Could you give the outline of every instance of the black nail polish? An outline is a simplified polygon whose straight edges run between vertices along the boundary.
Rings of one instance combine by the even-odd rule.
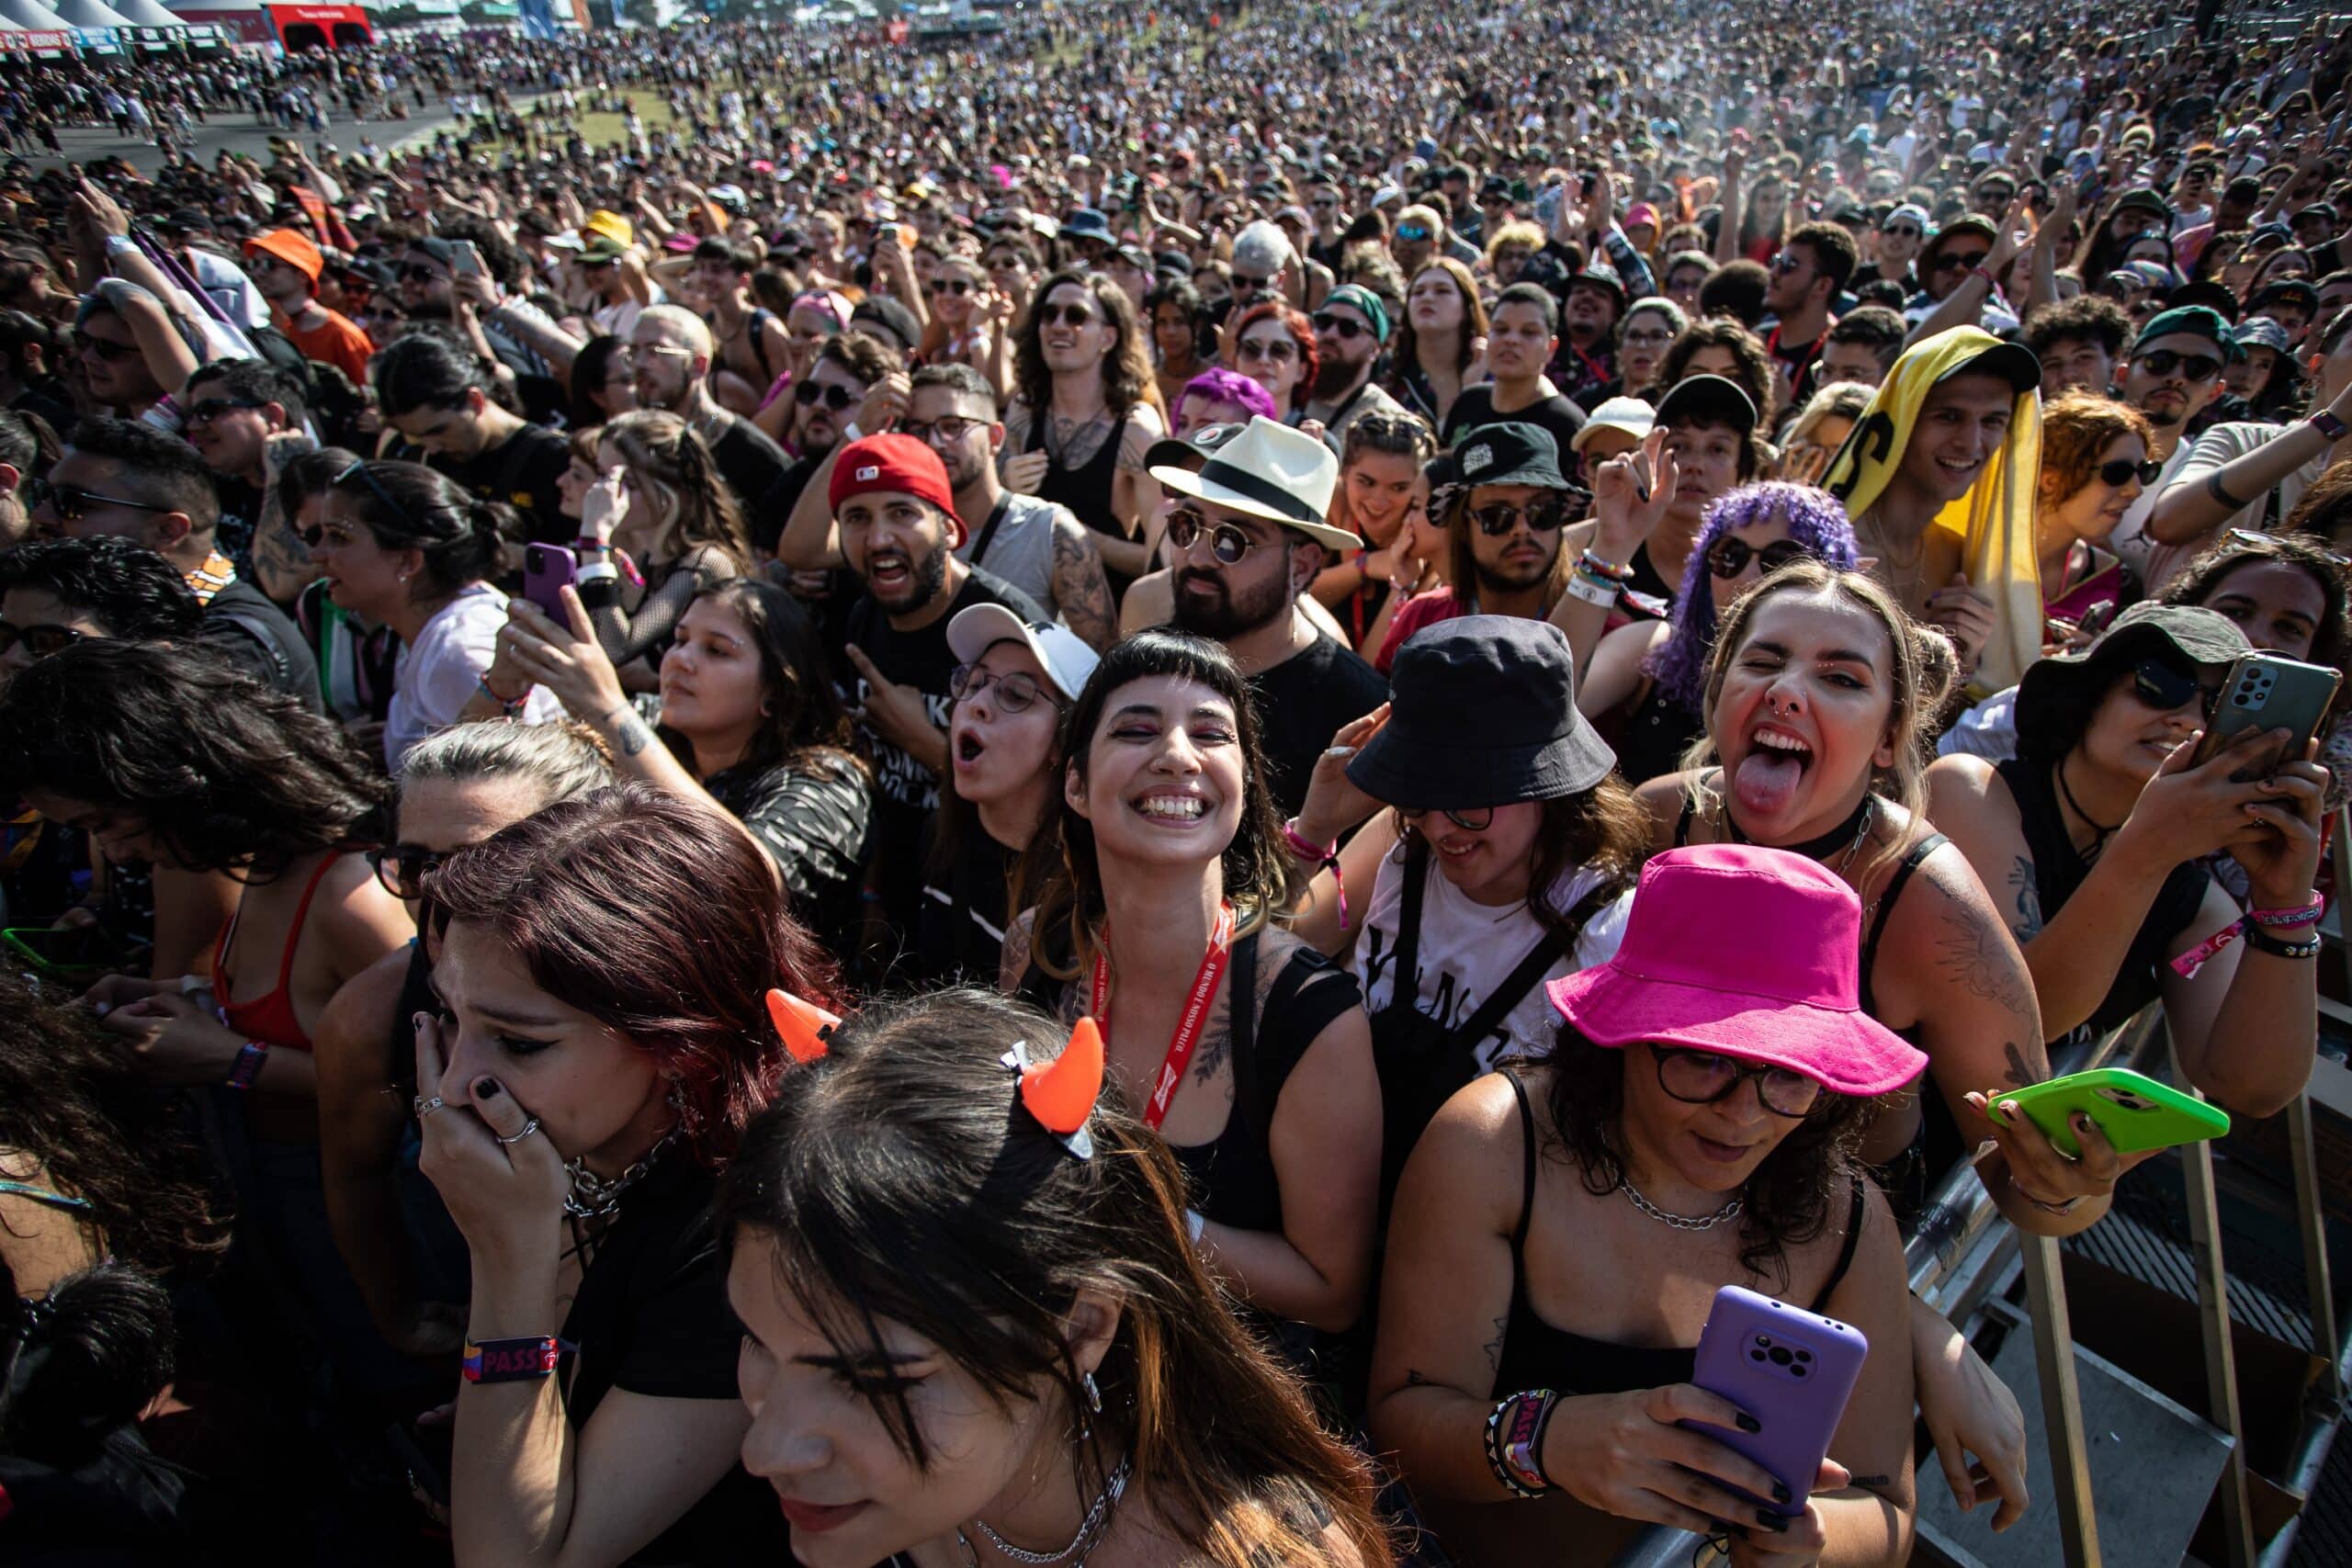
[[[479,1101],[496,1098],[503,1091],[496,1078],[485,1076],[478,1080],[473,1087],[473,1095]]]
[[[1776,1482],[1772,1488],[1772,1494],[1776,1501],[1784,1505],[1789,1504],[1792,1500],[1792,1492],[1783,1484]]]
[[[1753,1434],[1760,1432],[1760,1422],[1753,1416],[1744,1412],[1739,1412],[1736,1417],[1736,1424],[1741,1430]]]
[[[1756,1517],[1758,1523],[1775,1533],[1785,1533],[1788,1527],[1786,1518],[1770,1511],[1759,1508],[1756,1512]]]

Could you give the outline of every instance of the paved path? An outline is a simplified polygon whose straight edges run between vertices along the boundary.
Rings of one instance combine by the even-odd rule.
[[[41,152],[24,154],[36,170],[62,166],[67,162],[89,163],[109,155],[126,158],[144,173],[152,174],[162,162],[153,141],[119,136],[110,126],[62,128],[58,132],[64,157]],[[388,150],[456,123],[444,104],[436,104],[405,120],[340,118],[332,123],[322,138],[345,153],[356,152],[363,135],[371,136],[379,147]],[[255,124],[251,114],[241,109],[211,113],[209,123],[196,127],[196,156],[208,166],[220,150],[269,161],[268,140],[278,132],[274,127]],[[306,150],[322,139],[305,130],[298,137]]]

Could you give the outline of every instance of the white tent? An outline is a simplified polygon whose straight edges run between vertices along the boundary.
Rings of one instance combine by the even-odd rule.
[[[130,25],[149,28],[184,28],[190,25],[154,0],[107,0],[109,8],[125,18]]]
[[[74,25],[49,8],[41,0],[0,0],[0,16],[28,30],[69,30]]]
[[[135,24],[107,5],[104,0],[54,0],[52,9],[71,26],[85,28],[128,28]]]

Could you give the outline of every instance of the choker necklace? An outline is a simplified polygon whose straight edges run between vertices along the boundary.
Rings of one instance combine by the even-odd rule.
[[[2053,775],[2060,794],[2065,805],[2095,832],[2094,840],[2087,849],[2078,852],[2082,860],[2086,863],[2098,856],[2108,840],[2122,824],[2104,825],[2089,815],[2075,799],[2065,779],[2063,758],[2053,768]]]
[[[565,1163],[571,1184],[563,1201],[566,1213],[576,1218],[605,1218],[616,1212],[625,1193],[645,1177],[669,1147],[682,1137],[683,1123],[674,1124],[642,1157],[609,1181],[597,1177],[586,1168],[583,1156]]]
[[[1621,1173],[1619,1179],[1619,1190],[1637,1211],[1672,1228],[1688,1232],[1702,1232],[1736,1218],[1744,1211],[1745,1198],[1736,1196],[1713,1213],[1697,1217],[1677,1214],[1660,1208],[1641,1193],[1629,1179]]]
[[[1055,1552],[1030,1551],[1012,1544],[977,1516],[973,1523],[996,1551],[1014,1562],[1038,1568],[1077,1558],[1076,1568],[1084,1568],[1084,1553],[1099,1543],[1099,1540],[1121,1497],[1131,1472],[1131,1456],[1124,1457],[1108,1477],[1103,1491],[1096,1497],[1069,1545]],[[960,1525],[955,1531],[967,1565],[977,1568],[978,1556]]]
[[[1846,846],[1849,859],[1867,833],[1873,816],[1875,795],[1867,790],[1849,818],[1824,834],[1799,843],[1763,846],[1781,849],[1797,855],[1818,861],[1824,859],[1842,845]],[[1733,816],[1727,796],[1724,807],[1724,818],[1735,842],[1754,843],[1738,826]]]

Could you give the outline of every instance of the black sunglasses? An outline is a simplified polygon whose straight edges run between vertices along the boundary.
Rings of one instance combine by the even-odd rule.
[[[386,510],[402,531],[411,534],[418,532],[406,509],[390,495],[370,471],[366,458],[347,466],[330,481],[330,488],[339,489],[356,477]],[[315,547],[317,540],[310,536],[320,532],[315,528],[305,532],[305,545]]]
[[[141,352],[136,344],[119,344],[85,333],[76,332],[74,339],[76,353],[93,353],[110,362],[138,356]]]
[[[1370,329],[1360,321],[1326,311],[1316,313],[1311,319],[1313,326],[1317,332],[1329,331],[1344,341],[1351,341],[1369,333]]]
[[[25,479],[20,487],[30,510],[38,511],[44,503],[60,521],[77,522],[83,520],[91,505],[112,506],[159,513],[174,512],[175,507],[113,496],[36,477]]]
[[[232,412],[242,410],[256,410],[265,405],[248,400],[229,399],[209,399],[187,407],[183,412],[187,423],[209,423]]]
[[[2215,356],[2201,355],[2184,355],[2169,349],[2150,351],[2138,356],[2137,363],[2145,367],[2149,373],[2160,377],[2171,376],[2177,368],[2185,380],[2201,382],[2212,378],[2222,369],[2222,361]]]
[[[1236,565],[1257,545],[1242,528],[1227,522],[1210,525],[1204,513],[1194,508],[1183,507],[1171,512],[1165,530],[1168,541],[1179,554],[1189,552],[1204,531],[1209,535],[1213,558],[1222,565]]]
[[[1482,833],[1492,824],[1494,808],[1487,807],[1471,808],[1442,808],[1440,813],[1449,821],[1466,831]],[[1407,824],[1416,824],[1428,814],[1428,808],[1413,808],[1396,807],[1396,816]]]
[[[949,693],[952,702],[959,703],[993,685],[997,705],[1007,714],[1023,713],[1042,698],[1059,710],[1064,705],[1025,671],[999,675],[976,663],[957,665],[949,675]]]
[[[1712,1104],[1732,1094],[1743,1079],[1754,1079],[1759,1101],[1768,1111],[1791,1119],[1807,1116],[1820,1096],[1821,1085],[1815,1080],[1783,1067],[1741,1062],[1721,1054],[1653,1044],[1649,1047],[1662,1090],[1676,1100],[1688,1104]]]
[[[811,381],[804,381],[794,387],[795,400],[803,407],[812,407],[821,400],[827,408],[835,412],[845,410],[862,400],[862,394],[853,392],[837,385],[823,385]]]
[[[1791,537],[1773,541],[1756,548],[1736,536],[1727,535],[1718,537],[1708,548],[1704,559],[1709,570],[1716,579],[1728,580],[1739,577],[1752,559],[1760,563],[1760,573],[1768,575],[1792,562],[1808,558],[1811,553],[1804,544]]]
[[[974,287],[970,280],[959,277],[948,278],[935,278],[926,285],[927,292],[934,296],[951,293],[959,297],[968,294]]]
[[[1964,254],[1942,254],[1936,259],[1935,271],[1964,270],[1981,265],[1985,260],[1990,252],[1977,252]]]
[[[38,624],[21,626],[0,619],[0,655],[4,655],[21,641],[35,659],[50,657],[84,637],[85,634],[73,628],[52,624]]]
[[[1041,327],[1060,324],[1074,328],[1081,327],[1101,319],[1095,311],[1087,306],[1073,303],[1057,306],[1050,304],[1040,306],[1035,313]]]
[[[2120,489],[2136,477],[2143,487],[2154,484],[2161,473],[2163,466],[2160,462],[2150,460],[2135,464],[2128,460],[2119,459],[2101,464],[2096,471],[2097,478],[2108,487]]]
[[[1523,517],[1531,531],[1538,534],[1557,531],[1566,525],[1567,507],[1556,495],[1537,500],[1524,506],[1498,502],[1471,510],[1468,514],[1481,533],[1490,537],[1508,536]]]
[[[403,281],[417,282],[431,282],[444,276],[439,269],[424,264],[409,264],[401,268],[399,276]]]
[[[2159,713],[2173,713],[2195,699],[2204,718],[2211,719],[2222,694],[2221,686],[2205,686],[2192,671],[2187,671],[2158,658],[2140,661],[2133,669],[2133,694],[2142,704]]]
[[[422,879],[444,862],[450,852],[435,851],[414,845],[398,844],[367,851],[367,857],[379,883],[397,898],[411,900],[422,897]]]

